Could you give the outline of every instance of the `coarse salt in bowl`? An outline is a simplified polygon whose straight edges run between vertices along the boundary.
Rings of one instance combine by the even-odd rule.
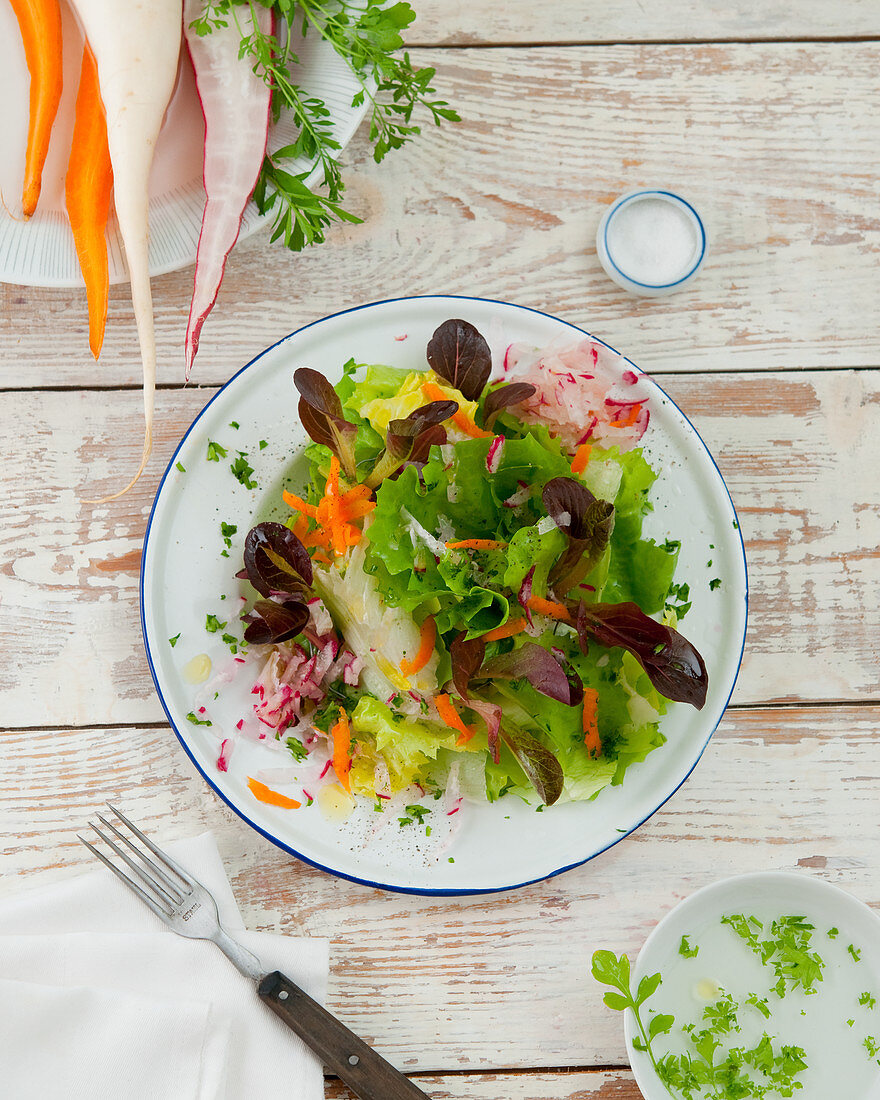
[[[679,289],[695,277],[706,255],[707,241],[703,223],[694,207],[678,195],[663,189],[638,189],[620,196],[604,214],[597,232],[597,250],[601,264],[610,278],[625,290],[640,296],[662,296]]]

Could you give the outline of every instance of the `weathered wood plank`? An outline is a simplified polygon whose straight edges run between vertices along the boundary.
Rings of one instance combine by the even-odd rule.
[[[878,365],[880,219],[873,216],[880,123],[874,97],[880,44],[847,44],[572,48],[418,51],[417,60],[437,65],[439,85],[465,117],[460,126],[429,127],[418,141],[376,167],[361,136],[347,152],[350,205],[366,223],[331,231],[329,243],[296,257],[259,235],[235,249],[216,311],[205,328],[195,381],[218,382],[279,337],[323,315],[373,299],[440,291],[517,300],[587,326],[647,368],[666,371]],[[0,287],[0,387],[140,383],[140,366],[126,287],[112,290],[108,336],[99,367],[89,357],[82,292]],[[659,184],[681,188],[704,212],[711,243],[706,269],[691,288],[663,299],[632,299],[606,278],[594,251],[595,230],[607,203],[628,187]],[[188,269],[154,282],[161,380],[182,379],[182,345],[192,274]]]
[[[544,8],[527,0],[509,0],[503,5],[483,2],[469,3],[464,0],[420,0],[414,6],[419,16],[408,32],[408,41],[426,45],[477,45],[493,43],[561,43],[625,41],[681,41],[826,37],[839,38],[880,34],[880,14],[870,0],[855,0],[829,5],[813,0],[793,6],[774,0],[743,0],[729,5],[712,0],[675,0],[671,3],[650,5],[628,0],[612,5],[585,4],[579,0],[555,0],[551,8]]]
[[[778,700],[868,700],[880,697],[875,640],[880,618],[880,483],[875,476],[880,445],[880,374],[865,371],[665,377],[659,380],[690,415],[719,462],[740,512],[751,572],[751,627],[735,702],[750,703]],[[128,496],[105,505],[85,505],[81,500],[111,491],[136,464],[140,446],[140,397],[137,392],[0,394],[0,436],[4,441],[7,489],[0,509],[0,642],[8,656],[0,686],[2,726],[19,726],[158,721],[163,718],[145,665],[138,621],[137,580],[141,542],[159,475],[176,443],[211,391],[185,390],[159,393],[156,451],[143,480]]]
[[[588,975],[591,953],[602,946],[634,955],[657,919],[693,890],[725,875],[762,869],[801,870],[839,884],[870,904],[880,906],[875,857],[880,815],[876,792],[880,774],[879,706],[759,709],[729,712],[691,779],[643,828],[588,865],[521,890],[500,895],[454,899],[399,896],[356,886],[290,860],[245,826],[210,793],[166,728],[122,728],[3,733],[0,778],[0,895],[63,876],[90,864],[74,833],[103,800],[116,801],[157,837],[166,840],[213,828],[249,927],[331,937],[330,1005],[346,1022],[409,1072],[626,1065],[620,1018],[601,1004],[601,991]]]
[[[622,1070],[550,1073],[534,1073],[436,1076],[419,1076],[414,1078],[416,1084],[433,1100],[550,1100],[641,1100],[641,1094],[630,1073]],[[354,1094],[333,1078],[325,1083],[325,1100],[354,1100]]]

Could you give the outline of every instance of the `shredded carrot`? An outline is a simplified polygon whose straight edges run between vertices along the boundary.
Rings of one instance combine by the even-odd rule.
[[[346,791],[350,792],[350,772],[352,761],[350,752],[351,738],[348,716],[343,708],[339,708],[339,719],[332,727],[330,731],[333,743],[332,763],[339,781]]]
[[[494,433],[479,428],[473,420],[459,408],[451,418],[453,423],[464,433],[474,438],[494,438]],[[439,386],[430,382],[426,382],[422,384],[422,392],[431,401],[443,401],[449,399]]]
[[[583,704],[583,722],[584,742],[590,756],[596,758],[601,754],[602,746],[598,728],[598,693],[595,689],[585,688]]]
[[[365,484],[358,484],[345,492],[341,497],[341,501],[344,506],[354,503],[353,502],[370,498],[372,494],[372,490]]]
[[[97,68],[90,48],[86,45],[83,53],[80,80],[75,109],[75,120],[65,185],[66,206],[79,262],[86,287],[89,318],[89,344],[95,359],[99,357],[104,338],[109,296],[109,275],[106,227],[110,209],[113,175],[109,151],[105,113],[98,85]]]
[[[571,618],[569,611],[563,604],[536,596],[530,596],[526,602],[530,610],[535,611],[536,613],[545,615],[551,618],[562,620]]]
[[[270,788],[252,777],[248,777],[248,786],[255,798],[264,803],[287,809],[293,809],[300,808],[301,803]]]
[[[412,662],[404,657],[401,661],[399,666],[402,674],[408,677],[424,668],[433,654],[436,640],[436,625],[433,616],[428,615],[422,624],[420,631],[420,646]]]
[[[475,538],[457,541],[446,542],[447,549],[464,549],[487,550],[496,550],[505,548],[509,543],[506,542],[488,539]]]
[[[306,516],[300,515],[296,520],[292,528],[291,529],[294,535],[302,541],[308,535],[308,520]]]
[[[633,425],[637,420],[641,412],[642,406],[641,402],[630,406],[625,418],[619,419],[610,423],[610,427],[621,428],[627,428]]]
[[[331,563],[330,559],[323,552],[318,552],[312,555],[312,560],[324,565],[330,565]]]
[[[446,694],[439,694],[434,697],[434,702],[440,717],[447,726],[460,733],[456,743],[460,745],[466,744],[474,735],[475,729],[466,725],[458,713],[450,697]]]
[[[486,642],[501,640],[515,635],[525,630],[527,623],[526,619],[523,617],[512,620],[481,635],[481,639]]]
[[[27,219],[34,213],[40,195],[43,170],[49,146],[52,128],[61,98],[63,78],[62,65],[62,18],[58,0],[12,0],[12,7],[19,23],[27,67],[30,75],[29,118],[24,181],[22,196],[23,215]]]
[[[317,518],[317,507],[308,503],[301,498],[285,490],[282,494],[284,502],[291,508],[299,512],[303,515],[313,518]]]
[[[579,474],[583,473],[588,464],[592,448],[591,444],[585,443],[577,448],[575,455],[571,463],[572,473]]]
[[[345,521],[350,523],[354,519],[361,518],[375,509],[377,505],[376,501],[360,499],[356,499],[346,504],[344,496],[342,499],[342,508]]]

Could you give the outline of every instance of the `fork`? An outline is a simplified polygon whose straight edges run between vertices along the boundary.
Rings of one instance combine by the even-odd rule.
[[[96,814],[105,831],[93,822],[88,824],[130,871],[130,875],[80,834],[77,838],[116,875],[173,931],[184,937],[211,940],[242,973],[257,983],[258,997],[362,1100],[428,1100],[426,1094],[281,972],[268,972],[257,956],[230,937],[220,923],[216,902],[212,894],[112,805],[107,805],[118,820],[115,824],[100,814]],[[124,824],[155,859],[151,858],[116,825]]]

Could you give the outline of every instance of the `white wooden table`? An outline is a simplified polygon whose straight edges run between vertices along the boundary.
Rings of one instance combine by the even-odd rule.
[[[157,440],[148,470],[132,494],[107,505],[84,505],[135,467],[141,439],[140,367],[127,288],[113,290],[107,339],[100,366],[89,358],[82,293],[0,286],[0,422],[3,490],[0,529],[0,891],[9,892],[78,872],[88,859],[72,833],[101,802],[117,797],[160,838],[214,829],[249,926],[331,937],[330,1007],[437,1097],[506,1100],[638,1097],[626,1066],[620,1022],[587,974],[595,947],[635,953],[651,926],[679,899],[722,874],[774,867],[819,875],[880,907],[876,870],[880,821],[880,643],[880,198],[878,194],[880,7],[873,1],[675,0],[659,5],[422,0],[410,38],[417,62],[437,65],[439,86],[464,116],[375,167],[362,137],[347,152],[350,197],[365,224],[333,231],[326,246],[292,257],[260,235],[235,249],[217,309],[205,330],[194,386],[182,387],[182,341],[192,271],[163,276],[154,285],[160,352]],[[383,894],[330,877],[293,861],[250,831],[211,794],[179,749],[154,696],[139,632],[136,582],[146,514],[172,447],[218,384],[261,349],[305,322],[362,301],[437,290],[519,301],[584,325],[649,369],[691,416],[717,458],[739,511],[751,570],[751,618],[745,659],[732,705],[691,780],[644,826],[598,860],[547,882],[504,895],[451,900]],[[606,280],[594,252],[594,232],[606,203],[628,187],[658,183],[683,190],[703,211],[712,243],[707,268],[691,288],[665,300],[633,300]],[[346,1090],[328,1080],[327,1096],[343,1098]]]

